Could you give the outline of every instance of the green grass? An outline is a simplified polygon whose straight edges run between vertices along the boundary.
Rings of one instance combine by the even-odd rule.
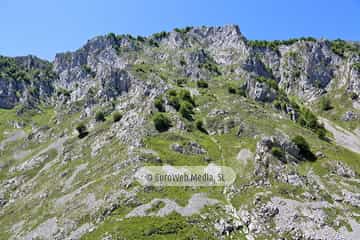
[[[215,239],[209,231],[203,231],[196,223],[201,221],[198,216],[186,217],[182,217],[178,214],[174,213],[164,217],[137,217],[116,221],[115,216],[108,219],[97,229],[93,232],[85,235],[80,239],[85,240],[100,239],[106,233],[110,234],[115,239],[185,239]]]

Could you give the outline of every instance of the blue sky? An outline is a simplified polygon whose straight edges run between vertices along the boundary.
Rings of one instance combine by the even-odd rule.
[[[0,55],[14,56],[32,54],[52,60],[57,52],[62,52],[79,48],[89,39],[97,35],[104,34],[110,32],[119,33],[129,33],[135,35],[148,35],[152,33],[190,25],[213,25],[238,24],[243,34],[250,39],[266,39],[270,40],[304,36],[324,37],[330,39],[340,38],[360,41],[360,0],[297,0],[249,0],[245,1],[237,0],[117,0],[0,0]]]

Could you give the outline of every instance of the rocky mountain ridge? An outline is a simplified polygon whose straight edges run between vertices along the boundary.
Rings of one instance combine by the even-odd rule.
[[[360,116],[360,45],[355,42],[306,38],[277,41],[255,41],[246,39],[235,24],[219,27],[188,27],[154,34],[148,37],[110,34],[93,38],[77,51],[57,54],[52,63],[33,57],[0,58],[0,239],[276,239],[355,239],[359,232]],[[140,185],[133,176],[136,170],[145,165],[165,166],[176,165],[204,166],[209,164],[230,166],[237,173],[237,179],[232,185],[224,187],[153,187]]]

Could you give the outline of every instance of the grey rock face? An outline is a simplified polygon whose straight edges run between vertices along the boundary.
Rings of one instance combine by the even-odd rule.
[[[202,146],[195,142],[190,142],[184,145],[181,145],[177,143],[171,145],[171,149],[174,151],[184,154],[195,154],[199,155],[202,154],[206,154],[207,152]]]
[[[276,97],[276,91],[268,86],[266,83],[261,83],[254,80],[250,81],[248,81],[247,85],[247,89],[249,97],[257,101],[266,102],[272,102]]]
[[[342,117],[341,119],[344,121],[352,121],[360,119],[360,116],[352,111],[347,111]]]

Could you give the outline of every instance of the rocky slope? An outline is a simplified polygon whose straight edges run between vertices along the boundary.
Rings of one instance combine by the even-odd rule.
[[[245,38],[236,25],[218,27],[191,27],[158,33],[148,37],[109,34],[91,39],[77,51],[57,54],[53,62],[47,62],[32,56],[12,58],[0,57],[0,239],[356,239],[360,234],[360,157],[359,152],[360,130],[360,45],[355,42],[307,38],[278,41],[253,41]],[[143,186],[135,179],[135,172],[142,166],[181,165],[204,166],[209,165],[230,166],[238,176],[233,184],[223,187],[165,187]]]

